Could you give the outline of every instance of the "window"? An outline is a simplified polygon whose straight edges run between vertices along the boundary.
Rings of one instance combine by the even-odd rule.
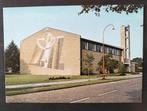
[[[107,52],[108,54],[112,54],[112,48],[108,47],[107,48]]]
[[[117,50],[117,55],[121,55],[120,52],[121,54],[120,50]]]
[[[106,53],[109,53],[109,49],[110,48],[106,47]]]
[[[104,52],[107,53],[107,50],[108,48],[104,46]]]
[[[108,54],[112,54],[111,49],[110,47],[107,47],[107,52]]]
[[[115,48],[113,54],[116,55],[118,55],[119,57],[120,53],[120,50],[116,49]]]
[[[82,49],[88,49],[88,43],[84,41],[82,41]]]
[[[101,52],[103,52],[103,46],[101,46]]]
[[[115,49],[112,49],[112,53],[114,56],[115,50]]]
[[[107,47],[106,53],[109,54],[111,53],[112,55],[112,49],[109,47]]]
[[[98,52],[102,52],[101,47],[100,45],[96,45],[96,51]]]
[[[114,50],[114,55],[117,55],[117,49]]]
[[[96,45],[91,43],[88,43],[88,50],[95,51],[96,51]]]

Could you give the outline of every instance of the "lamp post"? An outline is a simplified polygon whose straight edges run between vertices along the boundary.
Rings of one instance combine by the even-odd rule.
[[[102,37],[103,41],[102,39],[103,47],[103,78],[102,78],[104,81],[105,77],[105,62],[104,58],[105,54],[104,45],[104,35],[105,31],[108,27],[112,26],[112,30],[116,30],[115,29],[113,24],[109,24],[106,26],[105,27],[103,30],[103,39]]]
[[[143,24],[139,26],[141,27],[145,26],[143,25]]]

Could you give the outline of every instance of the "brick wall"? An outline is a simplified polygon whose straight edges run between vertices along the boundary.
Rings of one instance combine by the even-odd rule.
[[[58,30],[51,28],[46,28],[42,30],[37,32],[23,40],[21,43],[20,52],[20,72],[23,73],[37,74],[42,75],[42,74],[55,75],[80,75],[80,36],[75,34]],[[54,63],[58,63],[58,67],[57,65],[52,66],[55,68],[48,68],[46,69],[39,66],[38,66],[37,62],[36,64],[33,64],[34,53],[38,53],[38,55],[41,54],[41,49],[38,48],[36,44],[37,43],[37,39],[42,38],[44,37],[47,32],[48,32],[52,33],[55,37],[58,36],[63,36],[64,38],[62,46],[62,50],[59,46],[59,49],[55,48],[56,46],[55,44],[54,49],[54,51],[55,53],[58,49],[60,54],[57,56],[60,56],[60,60],[57,60],[57,57],[54,61]],[[54,52],[54,57],[56,55]],[[36,60],[38,59],[36,55]]]

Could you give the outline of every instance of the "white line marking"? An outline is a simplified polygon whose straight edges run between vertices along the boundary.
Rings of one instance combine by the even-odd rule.
[[[90,97],[86,97],[88,98],[85,98],[77,100],[70,102],[71,103],[75,103],[80,102],[85,100],[90,99]],[[104,93],[98,95],[98,96],[102,96],[108,94],[118,91],[119,90],[114,90]]]
[[[98,96],[102,96],[108,94],[118,91],[119,90],[114,90],[112,91],[111,91],[104,93],[98,95]]]
[[[69,102],[72,103],[76,103],[82,101],[89,99],[91,98],[88,97],[86,98],[80,99],[75,101]]]

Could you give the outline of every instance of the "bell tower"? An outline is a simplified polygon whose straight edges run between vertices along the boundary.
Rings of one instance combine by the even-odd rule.
[[[127,71],[131,72],[131,68],[130,55],[131,55],[130,50],[130,26],[129,25],[127,26],[122,25],[120,31],[121,43],[121,47],[123,50],[121,60],[126,66],[127,67]]]

